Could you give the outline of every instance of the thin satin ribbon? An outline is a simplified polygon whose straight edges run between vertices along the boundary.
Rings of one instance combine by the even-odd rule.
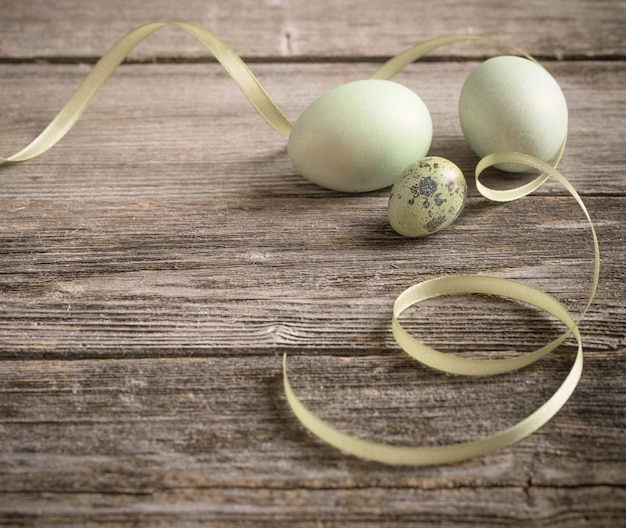
[[[288,378],[286,355],[283,360],[283,379],[286,398],[294,413],[306,428],[321,439],[346,452],[364,458],[392,464],[424,465],[449,463],[485,454],[517,442],[535,431],[555,415],[573,392],[581,375],[583,358],[582,342],[577,324],[591,305],[599,281],[600,259],[598,240],[588,212],[582,200],[573,187],[556,169],[565,147],[565,140],[551,165],[525,154],[507,152],[493,153],[480,160],[474,172],[478,191],[488,199],[504,202],[518,199],[534,191],[550,178],[555,179],[574,197],[589,222],[594,244],[594,269],[591,291],[586,306],[576,321],[558,300],[548,294],[517,281],[476,275],[445,277],[419,283],[405,290],[395,301],[392,318],[392,329],[394,337],[401,348],[423,364],[453,374],[474,376],[498,374],[521,368],[535,362],[560,345],[572,334],[578,343],[577,355],[569,373],[558,390],[536,411],[510,428],[478,440],[442,446],[407,447],[367,441],[338,430],[315,415],[297,398]],[[443,353],[427,346],[409,334],[401,325],[399,317],[408,307],[431,298],[461,293],[476,293],[500,296],[528,303],[553,315],[567,326],[568,331],[550,343],[531,353],[511,359],[495,360],[474,360]],[[215,56],[266,122],[281,134],[288,136],[293,125],[281,112],[246,65],[233,49],[213,33],[199,26],[181,22],[153,22],[133,30],[115,44],[96,64],[65,105],[46,128],[27,146],[14,155],[0,158],[0,163],[22,162],[40,155],[56,144],[76,123],[98,91],[121,63],[139,43],[163,27],[172,26],[185,31],[197,39]],[[390,59],[369,78],[376,79],[390,79],[406,66],[439,47],[463,41],[484,41],[500,45],[539,64],[534,58],[517,48],[488,37],[469,35],[451,35],[426,41],[410,48]],[[506,191],[493,190],[481,183],[480,176],[487,168],[504,162],[514,162],[541,171],[541,175],[526,185]]]
[[[477,440],[438,446],[402,446],[366,440],[340,431],[321,419],[308,409],[295,395],[287,375],[286,354],[283,360],[283,380],[287,399],[293,411],[301,422],[314,434],[331,445],[347,453],[366,459],[388,464],[422,466],[457,462],[489,453],[515,443],[537,430],[558,412],[574,391],[582,372],[583,356],[581,336],[575,322],[565,307],[553,297],[520,282],[499,278],[470,275],[438,278],[420,283],[406,290],[398,298],[394,306],[393,322],[397,325],[397,316],[406,308],[421,301],[440,296],[461,293],[479,293],[496,295],[529,303],[550,313],[566,324],[578,343],[576,358],[565,380],[555,393],[541,406],[526,418],[507,429]],[[440,353],[418,342],[411,337],[411,342],[398,341],[400,345],[411,349],[411,355],[428,364],[444,371],[454,371],[446,360],[438,357]],[[471,362],[471,367],[462,374],[482,374],[479,361],[467,360]],[[432,357],[435,361],[428,361]]]
[[[520,441],[547,423],[565,404],[575,389],[582,373],[583,359],[582,339],[577,325],[591,305],[598,285],[600,270],[600,255],[598,239],[586,206],[571,184],[551,165],[526,154],[501,152],[487,155],[476,165],[475,176],[478,190],[488,199],[503,202],[515,200],[527,195],[545,182],[545,176],[554,178],[574,197],[589,222],[594,245],[594,268],[590,293],[585,306],[576,321],[559,300],[542,291],[514,280],[474,275],[465,275],[437,278],[419,283],[405,290],[394,302],[392,321],[392,331],[397,344],[409,355],[423,364],[446,373],[469,376],[485,376],[505,373],[525,367],[537,361],[555,349],[571,335],[577,340],[577,354],[569,372],[561,385],[545,403],[524,419],[506,429],[477,440],[438,446],[401,446],[365,440],[338,430],[311,412],[295,394],[287,375],[286,353],[283,359],[283,382],[287,400],[294,413],[305,427],[322,440],[347,453],[366,459],[389,464],[421,466],[452,463],[487,454]],[[524,302],[543,310],[554,316],[567,326],[568,331],[546,345],[530,353],[509,359],[493,360],[476,360],[442,352],[428,346],[409,334],[401,325],[399,317],[407,308],[426,300],[442,296],[466,293],[494,295]],[[544,172],[528,185],[504,191],[490,189],[480,182],[480,175],[488,168],[498,163],[519,163]]]
[[[222,65],[257,111],[273,128],[283,135],[288,136],[293,125],[282,113],[244,62],[231,47],[211,31],[193,24],[181,22],[155,22],[143,25],[131,31],[123,37],[98,61],[61,110],[44,130],[27,146],[12,156],[0,158],[0,163],[19,162],[29,160],[42,154],[53,146],[65,136],[83,114],[96,94],[118,67],[136,46],[158,30],[169,26],[179,28],[194,37],[206,47]]]
[[[479,35],[450,35],[431,39],[415,45],[396,55],[387,61],[369,77],[373,79],[387,80],[392,78],[407,66],[416,61],[425,55],[441,47],[465,41],[481,41],[497,45],[506,48],[515,53],[523,56],[541,66],[541,65],[536,59],[519,48],[493,38]]]
[[[523,439],[547,423],[565,404],[575,389],[581,376],[583,361],[582,341],[577,324],[589,309],[598,286],[600,270],[600,255],[598,239],[588,211],[580,196],[566,178],[556,170],[565,148],[565,139],[551,164],[519,152],[503,152],[491,153],[480,160],[475,169],[476,186],[481,195],[493,201],[506,202],[519,199],[533,192],[551,178],[560,183],[574,198],[588,220],[592,235],[594,251],[593,277],[587,303],[576,321],[560,302],[546,293],[517,281],[474,275],[467,275],[439,278],[419,283],[406,290],[395,300],[392,317],[392,331],[397,344],[410,356],[429,367],[451,374],[471,376],[484,376],[506,373],[530,365],[554,350],[572,334],[577,342],[577,355],[568,374],[561,385],[547,401],[527,417],[509,428],[477,440],[440,446],[400,446],[366,440],[340,431],[311,412],[295,394],[287,374],[287,355],[283,359],[283,384],[288,403],[302,424],[320,439],[345,452],[361,458],[389,464],[421,466],[456,462],[493,452]],[[544,346],[530,353],[508,359],[492,360],[476,360],[445,353],[429,347],[412,336],[403,328],[399,320],[401,313],[411,306],[428,299],[462,293],[489,294],[525,302],[551,314],[567,325],[568,331]],[[426,41],[410,48],[389,60],[369,78],[376,79],[390,79],[411,63],[439,47],[463,41],[474,40],[485,41],[503,46],[539,64],[533,57],[515,47],[488,37],[465,35],[452,35]],[[480,176],[486,169],[500,163],[518,163],[542,173],[529,183],[510,190],[494,190],[480,182]]]

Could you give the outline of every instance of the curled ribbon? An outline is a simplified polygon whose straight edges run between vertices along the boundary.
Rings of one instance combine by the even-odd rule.
[[[312,413],[295,395],[287,375],[286,354],[283,359],[283,381],[287,398],[292,410],[303,424],[318,437],[339,449],[362,458],[389,464],[423,466],[456,462],[493,452],[523,439],[547,423],[567,401],[575,389],[582,373],[583,359],[582,341],[576,320],[558,300],[544,292],[515,280],[473,275],[462,275],[432,279],[419,283],[405,290],[393,304],[392,329],[395,340],[406,353],[423,364],[446,373],[470,376],[484,376],[506,373],[530,365],[558,347],[569,335],[573,335],[577,343],[577,354],[569,372],[561,385],[549,399],[531,414],[511,427],[478,440],[439,446],[399,446],[365,440],[338,430]],[[491,360],[476,360],[445,353],[429,347],[412,336],[402,326],[398,319],[403,311],[420,302],[437,297],[464,293],[494,295],[524,302],[550,313],[566,325],[569,331],[546,345],[530,353],[509,359]],[[555,179],[569,191],[581,207],[590,225],[594,248],[594,268],[591,289],[587,302],[578,319],[582,319],[591,304],[598,285],[600,269],[599,243],[589,214],[581,198],[568,181],[552,166],[531,156],[519,153],[493,153],[482,159],[477,165],[475,174],[478,190],[488,199],[499,201],[511,201],[524,196],[541,185],[547,176]],[[489,189],[480,182],[480,176],[485,169],[503,162],[523,163],[530,168],[541,170],[543,174],[528,185],[516,189],[501,191]]]
[[[564,306],[548,294],[519,282],[505,279],[469,275],[439,278],[417,284],[403,292],[396,300],[393,314],[394,336],[402,348],[418,360],[442,371],[470,375],[482,375],[490,373],[484,362],[450,356],[430,348],[416,340],[402,328],[397,318],[403,310],[418,302],[443,295],[463,293],[479,293],[497,295],[529,303],[554,315],[568,326],[578,343],[578,351],[573,365],[565,380],[553,396],[534,412],[510,428],[478,440],[440,446],[401,446],[369,441],[342,432],[322,420],[305,407],[293,391],[286,372],[286,354],[284,358],[284,385],[288,401],[295,414],[306,427],[320,438],[339,449],[362,458],[389,464],[406,465],[430,465],[451,463],[486,454],[515,443],[538,429],[557,413],[573,392],[581,375],[583,361],[581,337],[574,321]],[[502,368],[499,364],[496,371]]]
[[[286,398],[294,413],[304,426],[321,439],[346,452],[363,458],[391,464],[426,465],[450,463],[486,454],[519,441],[538,429],[555,415],[572,394],[581,375],[583,360],[582,339],[577,325],[591,305],[599,282],[600,258],[598,239],[589,214],[581,198],[566,178],[555,169],[566,147],[564,141],[552,165],[518,152],[500,152],[487,155],[476,165],[475,176],[478,191],[487,199],[502,202],[516,200],[530,194],[551,178],[557,181],[574,197],[589,222],[594,246],[594,268],[591,289],[587,303],[576,321],[558,300],[548,294],[518,281],[477,275],[442,277],[419,283],[402,292],[393,305],[392,331],[397,344],[413,358],[428,366],[452,374],[474,376],[501,374],[532,364],[559,346],[571,334],[578,344],[576,359],[563,383],[547,401],[526,418],[509,428],[478,440],[441,446],[400,446],[368,441],[338,430],[315,415],[296,397],[287,374],[287,357],[283,357],[283,381]],[[427,299],[461,293],[488,294],[525,302],[553,315],[567,326],[568,331],[550,343],[530,353],[510,359],[492,360],[474,360],[443,353],[427,346],[412,336],[402,327],[399,318],[404,310]],[[293,126],[279,109],[244,62],[230,46],[209,30],[193,24],[178,22],[154,22],[138,27],[119,40],[96,64],[55,118],[31,143],[12,156],[0,158],[0,164],[26,161],[42,154],[61,140],[82,115],[95,95],[115,70],[139,43],[163,27],[176,27],[196,38],[216,57],[257,111],[270,126],[287,137]],[[534,58],[517,48],[488,37],[472,35],[450,35],[426,41],[410,48],[390,59],[369,78],[376,79],[390,79],[406,66],[439,47],[463,41],[484,41],[502,46],[535,62]],[[504,191],[489,189],[480,180],[481,175],[488,167],[507,162],[521,164],[542,173],[531,182],[514,189]]]

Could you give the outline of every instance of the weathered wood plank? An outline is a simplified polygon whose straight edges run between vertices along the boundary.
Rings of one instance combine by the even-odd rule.
[[[309,436],[292,416],[281,393],[281,353],[289,352],[292,383],[306,403],[337,426],[365,437],[410,444],[460,440],[504,428],[539,406],[562,381],[575,352],[571,342],[535,366],[507,376],[474,380],[444,376],[416,365],[398,351],[390,334],[391,303],[412,282],[443,274],[477,272],[522,279],[556,295],[576,313],[585,302],[591,269],[591,242],[583,213],[558,185],[547,185],[535,195],[508,205],[486,204],[472,187],[466,212],[452,228],[422,241],[401,239],[386,225],[386,190],[355,197],[326,191],[306,182],[289,166],[284,139],[267,128],[217,64],[124,64],[66,140],[45,155],[24,165],[0,168],[0,523],[11,526],[506,526],[620,526],[626,514],[624,364],[626,349],[624,194],[622,129],[626,113],[624,54],[626,7],[622,1],[504,4],[494,1],[386,2],[384,9],[372,2],[228,2],[56,2],[26,1],[0,4],[0,153],[7,156],[24,145],[47,124],[89,69],[87,65],[129,29],[150,19],[188,19],[213,29],[254,61],[253,71],[292,120],[316,97],[339,83],[366,77],[382,58],[422,39],[451,32],[490,33],[539,55],[567,61],[546,63],[564,89],[570,108],[570,138],[561,169],[583,195],[598,230],[603,256],[601,283],[593,306],[582,325],[586,356],[582,382],[560,413],[535,435],[503,451],[460,464],[418,469],[382,466],[346,456]],[[513,303],[461,297],[425,303],[406,319],[406,326],[430,344],[478,357],[529,350],[562,331],[550,318]],[[457,92],[475,62],[466,60],[501,51],[482,45],[460,45],[436,55],[459,60],[415,64],[397,79],[422,95],[436,121],[433,153],[454,159],[469,176],[476,161],[461,136],[456,115]],[[208,55],[190,37],[169,29],[139,47],[134,60],[202,61]]]
[[[445,522],[487,516],[500,525],[522,520],[566,526],[594,517],[606,523],[623,513],[624,458],[619,456],[625,417],[619,368],[624,352],[619,355],[591,357],[587,368],[608,373],[603,377],[585,376],[573,400],[543,430],[519,444],[495,454],[460,464],[419,469],[390,467],[346,457],[305,434],[290,415],[280,389],[280,357],[118,361],[55,361],[6,363],[0,374],[1,404],[3,417],[0,487],[5,499],[0,505],[0,515],[9,520],[33,520],[32,500],[24,492],[36,489],[37,516],[42,524],[59,518],[69,525],[113,522],[112,516],[150,511],[144,522],[168,521],[184,513],[185,520],[276,521],[319,515],[319,520],[372,521],[382,519],[408,522],[424,514],[423,526],[435,519]],[[340,427],[366,436],[403,443],[434,442],[441,433],[450,440],[509,423],[537,404],[556,387],[572,356],[556,355],[523,372],[482,381],[446,377],[416,366],[404,357],[292,359],[292,380],[306,402]],[[509,501],[504,505],[488,494],[501,493]],[[371,509],[371,515],[361,518],[364,505]],[[384,506],[387,500],[396,505],[391,511]],[[411,505],[414,496],[426,499]],[[500,395],[515,393],[513,401]],[[578,471],[583,460],[587,471]],[[450,508],[452,496],[459,502]],[[339,505],[331,498],[342,497]]]
[[[310,184],[295,174],[287,158],[285,139],[266,125],[219,65],[135,65],[122,67],[98,95],[83,118],[63,141],[43,156],[22,166],[0,170],[4,197],[27,199],[54,194],[78,199],[96,193],[118,198],[150,199],[155,196],[210,195],[301,195],[328,196],[328,192]],[[622,62],[571,62],[551,64],[549,68],[562,85],[570,108],[570,132],[561,170],[582,194],[624,194],[624,177],[615,169],[626,165],[626,152],[622,147],[620,130],[626,115],[626,68]],[[0,65],[0,90],[6,103],[2,108],[1,149],[5,157],[20,149],[45,127],[89,70],[87,66],[65,65]],[[432,113],[435,131],[431,153],[453,159],[470,178],[477,160],[462,136],[457,114],[458,96],[465,78],[477,63],[427,63],[414,65],[396,79],[418,92]],[[288,117],[294,121],[315,98],[338,84],[368,77],[377,67],[373,64],[272,65],[256,64],[253,70]],[[558,185],[547,186],[539,192],[566,193]]]
[[[0,4],[0,57],[17,59],[84,57],[93,58],[102,55],[117,39],[136,26],[154,20],[183,20],[197,23],[211,29],[227,41],[242,55],[254,58],[281,58],[294,59],[390,56],[422,40],[452,33],[487,34],[510,42],[538,55],[554,57],[623,57],[626,38],[623,29],[626,23],[626,6],[622,0],[575,0],[564,3],[533,0],[511,4],[493,0],[432,0],[417,3],[405,0],[387,0],[384,4],[354,0],[343,1],[341,5],[331,1],[302,2],[297,0],[241,0],[217,3],[200,0],[169,1],[111,0],[105,3],[86,3],[79,0],[58,0],[53,3],[42,0],[22,0]],[[166,31],[142,45],[134,55],[136,59],[151,60],[157,57],[186,58],[205,57],[206,53],[192,38],[177,31]],[[495,52],[494,47],[470,45],[442,51],[443,55],[480,56]]]
[[[580,303],[585,297],[590,250],[584,219],[571,198],[553,202],[531,198],[503,209],[473,198],[456,230],[425,241],[399,241],[385,223],[385,191],[357,197],[343,196],[317,188],[293,173],[284,151],[284,139],[266,128],[217,66],[199,65],[125,66],[71,135],[45,156],[22,166],[3,168],[5,231],[5,289],[13,295],[5,309],[15,317],[5,323],[5,346],[15,354],[65,354],[74,349],[76,338],[84,339],[81,350],[109,356],[123,343],[132,355],[185,353],[229,346],[232,328],[249,327],[245,346],[319,347],[317,326],[332,339],[324,348],[367,342],[372,336],[358,337],[361,327],[341,338],[346,320],[331,321],[344,308],[332,299],[343,299],[349,287],[361,313],[354,319],[386,329],[388,303],[370,303],[371,294],[390,298],[419,277],[450,272],[494,272],[531,280]],[[573,132],[562,170],[586,195],[623,194],[624,184],[613,168],[626,162],[618,135],[602,135],[603,127],[616,128],[626,112],[622,90],[623,68],[612,63],[582,65],[588,72],[581,86],[578,64],[553,65],[569,90]],[[401,80],[417,84],[432,109],[440,139],[435,139],[434,152],[454,158],[469,176],[475,159],[467,147],[460,146],[454,99],[467,65],[427,64],[414,66]],[[27,118],[44,123],[39,116],[58,109],[59,91],[71,89],[85,72],[72,66],[3,66],[21,82],[4,84],[16,94],[34,88]],[[294,118],[314,95],[305,80],[315,77],[327,89],[346,76],[344,69],[333,65],[288,67],[257,65]],[[622,347],[621,268],[624,259],[617,250],[605,271],[607,296],[596,301],[615,310],[617,319],[598,325],[598,347]],[[598,199],[589,202],[602,237],[615,242],[620,236],[621,200]],[[196,328],[209,322],[207,310],[195,311],[206,301],[221,304],[210,336]],[[573,222],[588,248],[563,243],[563,229],[572,232]],[[34,127],[18,116],[22,101],[9,109],[9,122]],[[510,216],[519,220],[507,232],[493,228]],[[214,98],[202,97],[206,75],[215,86]],[[547,237],[541,247],[527,225],[534,225]],[[355,65],[348,77],[364,77],[368,65]],[[315,314],[321,309],[313,297],[324,298],[324,325]],[[456,88],[438,89],[443,78],[455,78]],[[275,304],[291,295],[306,305]],[[575,275],[554,274],[555,261]],[[54,97],[48,100],[40,86],[53,86]],[[154,329],[156,314],[166,315],[161,329]],[[417,247],[420,262],[416,271],[412,253],[406,251]],[[554,184],[539,194],[564,193]],[[35,83],[44,70],[54,81]],[[152,98],[136,85],[141,82],[154,91]],[[170,130],[147,134],[157,123]],[[121,296],[129,307],[117,313]],[[606,156],[598,166],[596,149]],[[268,215],[274,210],[288,211],[288,215]],[[48,320],[47,326],[36,328],[38,319]],[[144,336],[131,344],[125,342],[131,336]],[[476,241],[481,241],[481,254],[475,251]],[[188,299],[183,311],[178,298]],[[239,297],[237,308],[227,304]],[[293,80],[287,92],[287,73]],[[376,341],[388,347],[387,337]],[[75,310],[72,324],[67,310]],[[144,148],[145,159],[136,159]]]
[[[480,488],[468,492],[468,498],[457,490],[431,490],[384,488],[366,488],[353,493],[342,490],[314,490],[187,489],[181,489],[170,495],[140,493],[130,505],[127,495],[103,495],[95,500],[90,496],[78,493],[63,495],[46,495],[39,514],[33,512],[23,495],[11,493],[10,497],[18,513],[6,518],[14,526],[95,527],[115,527],[131,525],[125,512],[131,509],[136,519],[131,526],[148,527],[156,525],[194,527],[210,524],[222,527],[279,527],[296,525],[309,528],[341,526],[374,528],[381,526],[405,527],[454,526],[519,526],[556,527],[621,526],[623,512],[614,506],[625,496],[609,488],[577,488],[569,491],[535,488]],[[93,515],[92,499],[99,512],[98,516]],[[525,515],[512,507],[519,504]]]
[[[38,514],[32,511],[32,503],[21,494],[8,495],[17,512],[6,517],[13,526],[54,527],[101,527],[114,528],[129,526],[141,527],[164,526],[200,527],[209,525],[223,527],[268,528],[294,526],[312,528],[341,526],[371,528],[386,526],[404,528],[440,526],[468,526],[585,528],[591,526],[621,526],[624,512],[615,506],[625,498],[621,490],[615,491],[610,487],[562,489],[479,487],[468,491],[453,489],[413,489],[375,487],[353,490],[296,489],[292,490],[233,488],[202,488],[178,489],[170,494],[156,493],[140,493],[130,503],[128,495],[106,494],[95,497],[78,492],[69,494],[45,494]],[[129,520],[128,511],[134,516]]]
[[[0,282],[3,291],[1,333],[4,357],[133,356],[212,354],[234,349],[251,352],[276,348],[316,350],[371,349],[390,347],[389,312],[394,297],[415,281],[448,273],[488,273],[526,280],[563,298],[574,310],[580,310],[588,294],[592,263],[590,235],[571,198],[534,197],[505,206],[489,206],[473,198],[456,226],[426,240],[407,240],[395,235],[386,222],[386,197],[334,197],[327,200],[311,199],[294,202],[292,198],[150,202],[150,206],[128,203],[121,207],[99,200],[66,204],[61,209],[55,201],[39,201],[15,212],[6,211],[1,242],[3,266]],[[612,244],[621,237],[621,228],[615,220],[622,212],[621,201],[589,197],[587,201],[606,249],[601,288],[592,312],[594,323],[585,328],[588,346],[615,350],[624,346],[623,253]],[[488,308],[464,321],[455,338],[461,346],[477,341],[483,350],[494,336],[484,332],[492,313]],[[446,321],[455,321],[459,314],[451,307],[441,315],[444,325],[428,323],[428,327],[452,337]],[[502,346],[512,346],[503,328]],[[288,211],[288,215],[272,216],[271,210]],[[563,243],[571,235],[580,241],[575,244]],[[510,218],[517,218],[518,225],[506,225]]]

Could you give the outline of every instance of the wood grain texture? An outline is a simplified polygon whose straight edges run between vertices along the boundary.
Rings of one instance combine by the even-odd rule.
[[[552,58],[578,57],[593,58],[623,57],[626,38],[623,29],[626,18],[626,4],[621,0],[573,0],[561,3],[536,0],[506,4],[498,0],[443,0],[423,2],[388,0],[383,3],[369,0],[348,0],[341,3],[294,0],[239,0],[232,2],[209,2],[202,0],[187,0],[175,3],[168,0],[115,0],[85,3],[80,0],[59,0],[53,3],[42,0],[22,0],[0,4],[0,55],[12,59],[75,57],[97,58],[119,38],[135,26],[154,20],[181,20],[198,23],[214,31],[232,45],[242,56],[263,60],[270,58],[301,60],[391,56],[421,40],[453,33],[485,34],[509,40],[533,53]],[[135,60],[152,60],[156,58],[184,59],[205,57],[207,52],[190,37],[180,31],[168,30],[141,45],[134,56]],[[496,49],[485,45],[456,47],[454,52],[444,50],[442,55],[471,57],[493,54]]]
[[[61,518],[69,525],[98,524],[143,514],[139,523],[215,521],[327,521],[368,522],[419,519],[453,523],[460,519],[479,525],[488,517],[494,525],[513,525],[523,519],[547,526],[549,522],[569,526],[569,520],[586,516],[601,523],[617,522],[623,496],[619,428],[624,426],[619,380],[586,376],[574,398],[548,427],[512,448],[474,462],[429,468],[393,468],[351,459],[310,438],[293,423],[280,395],[280,360],[270,356],[265,358],[165,359],[86,361],[11,362],[5,373],[14,389],[2,393],[6,427],[15,431],[4,443],[3,465],[11,471],[0,482],[7,501],[3,507],[12,519],[33,519],[26,490],[36,490],[38,507],[47,519]],[[476,383],[426,372],[403,357],[365,359],[313,358],[292,360],[293,379],[307,403],[340,426],[367,436],[392,438],[398,442],[432,442],[436,436],[451,439],[476,435],[520,417],[554,387],[572,357],[555,357],[528,372]],[[590,369],[616,367],[616,360],[607,355],[591,360]],[[575,476],[581,463],[581,453],[585,453],[585,485]],[[503,388],[516,393],[515,399],[493,401]],[[594,427],[594,446],[588,445],[587,428]],[[452,427],[450,411],[459,421]],[[93,516],[95,505],[99,511],[97,521]]]
[[[480,437],[515,423],[547,399],[566,375],[576,350],[572,340],[534,366],[509,375],[479,379],[446,376],[411,362],[394,344],[389,325],[394,297],[414,282],[446,274],[477,273],[520,279],[555,295],[575,313],[583,308],[591,282],[592,246],[585,218],[572,198],[554,182],[521,201],[498,205],[485,202],[471,183],[467,209],[453,226],[426,240],[406,240],[393,233],[386,220],[387,190],[351,196],[318,188],[296,174],[287,159],[285,139],[268,128],[218,65],[187,35],[167,29],[139,47],[130,64],[121,66],[74,129],[53,149],[32,162],[0,170],[0,526],[50,527],[335,527],[486,527],[626,527],[625,375],[626,343],[624,123],[626,119],[625,4],[619,1],[528,2],[512,5],[489,0],[426,2],[252,2],[90,2],[0,2],[0,155],[17,152],[48,123],[89,70],[88,65],[128,29],[153,19],[185,19],[213,29],[253,62],[252,70],[292,121],[321,93],[341,83],[369,76],[382,59],[422,39],[452,32],[490,33],[550,60],[545,64],[565,91],[570,111],[570,137],[560,169],[583,196],[600,238],[603,269],[596,299],[581,325],[585,348],[584,375],[571,400],[542,430],[508,449],[459,464],[421,468],[390,467],[345,456],[306,433],[289,411],[281,386],[282,353],[288,353],[292,384],[306,404],[339,428],[368,438],[415,446]],[[474,357],[506,357],[538,347],[564,330],[552,318],[516,303],[458,295],[425,303],[405,316],[404,324],[432,346]],[[417,91],[432,112],[435,130],[432,153],[453,159],[470,179],[476,159],[462,138],[455,109],[464,78],[493,47],[459,44],[409,68],[396,79]],[[487,177],[495,186],[504,184],[495,172]]]
[[[294,172],[286,156],[286,139],[269,128],[219,65],[202,64],[125,65],[119,68],[93,102],[82,119],[56,147],[28,164],[28,178],[18,177],[18,170],[0,172],[6,196],[15,196],[11,190],[17,184],[20,198],[54,193],[76,199],[93,195],[92,190],[100,190],[116,199],[139,199],[163,195],[173,198],[179,195],[250,195],[329,196],[329,192],[307,182]],[[559,167],[581,194],[624,194],[624,179],[615,168],[626,165],[626,157],[619,132],[626,109],[626,97],[623,86],[626,70],[623,61],[575,61],[550,64],[548,68],[563,87],[571,114],[568,147]],[[37,135],[60,109],[89,70],[87,65],[0,65],[0,89],[8,103],[2,107],[6,125],[1,131],[2,155],[15,153]],[[477,160],[463,138],[457,115],[458,97],[465,78],[479,63],[442,62],[414,64],[394,79],[417,91],[431,112],[435,132],[431,152],[453,159],[471,179]],[[295,120],[312,101],[336,85],[368,77],[379,65],[367,62],[355,64],[254,64],[251,68],[289,119]],[[548,185],[538,192],[567,194],[559,185]],[[96,165],[99,171],[85,170]],[[33,192],[25,195],[24,186]]]

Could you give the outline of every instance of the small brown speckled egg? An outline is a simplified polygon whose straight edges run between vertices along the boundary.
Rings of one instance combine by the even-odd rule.
[[[431,156],[423,159],[409,166],[393,186],[388,204],[388,215],[391,226],[398,234],[409,237],[422,237],[436,232],[450,225],[459,215],[464,206],[467,193],[467,185],[462,171],[451,161],[441,157]]]

